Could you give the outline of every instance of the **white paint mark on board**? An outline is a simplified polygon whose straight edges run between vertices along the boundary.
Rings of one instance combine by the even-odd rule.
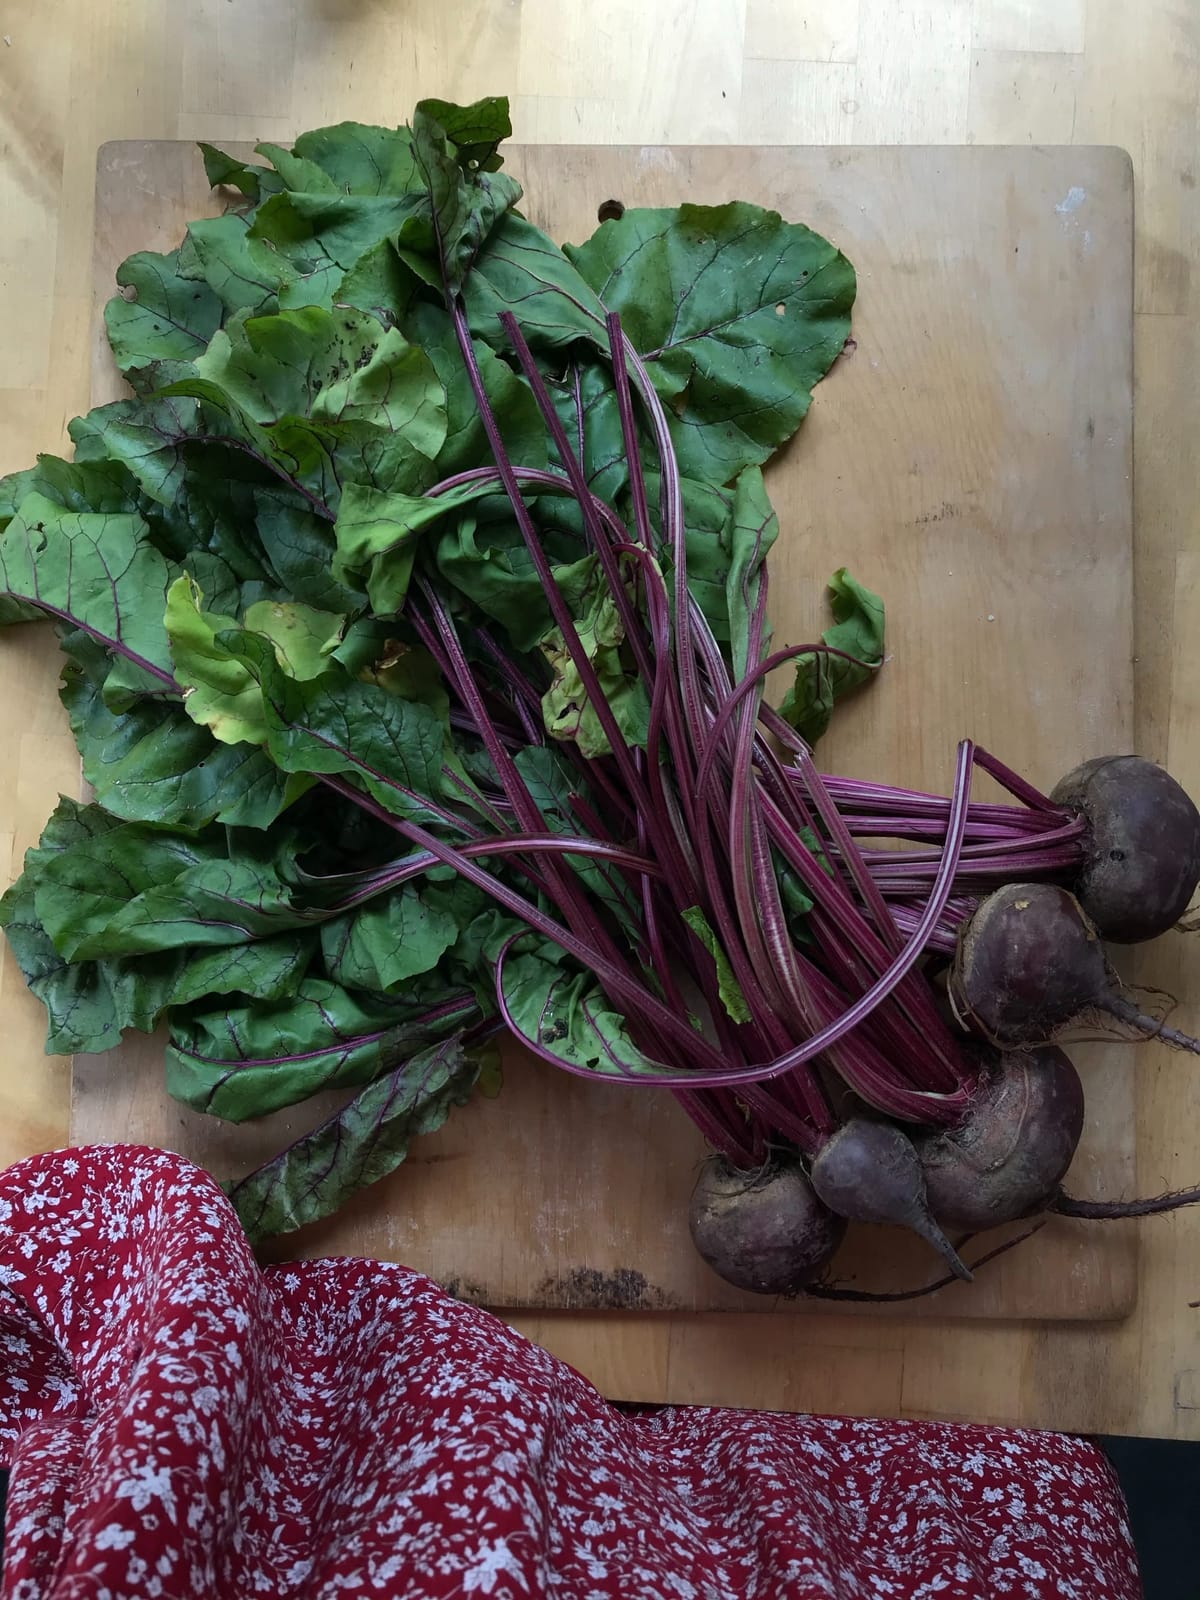
[[[1072,186],[1063,200],[1056,204],[1055,211],[1061,216],[1069,216],[1080,208],[1087,199],[1086,190],[1078,186]]]

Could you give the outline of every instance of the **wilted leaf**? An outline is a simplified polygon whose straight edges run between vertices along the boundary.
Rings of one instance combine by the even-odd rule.
[[[855,658],[814,653],[797,658],[795,682],[780,706],[781,713],[811,745],[827,730],[836,701],[868,680],[883,663],[885,610],[881,599],[842,568],[833,574],[828,586],[828,595],[835,622],[822,636],[824,643]]]
[[[714,961],[720,998],[730,1019],[739,1023],[751,1022],[752,1015],[740,985],[737,981],[727,954],[701,908],[695,905],[682,911],[681,916]]]
[[[462,107],[439,99],[422,99],[417,108],[418,114],[437,123],[455,147],[458,161],[468,171],[498,169],[502,163],[497,147],[512,134],[508,97],[490,96]]]
[[[356,1095],[340,1112],[288,1147],[281,1154],[229,1188],[229,1198],[252,1240],[290,1231],[333,1213],[350,1195],[388,1175],[405,1159],[412,1138],[439,1129],[452,1107],[468,1100],[480,1071],[478,1061],[464,1051],[462,1033],[417,1052]]]
[[[596,675],[599,687],[628,746],[644,746],[648,736],[650,705],[646,683],[624,654],[625,632],[615,600],[602,577],[597,559],[592,557],[594,583],[574,621],[579,642]],[[555,627],[542,640],[540,646],[554,676],[541,701],[547,730],[553,738],[576,743],[584,756],[591,759],[611,753],[611,744],[561,629]]]
[[[402,260],[434,285],[444,282],[451,291],[459,289],[498,222],[522,196],[520,186],[506,174],[471,166],[470,158],[462,165],[454,142],[428,109],[432,101],[417,106],[413,124],[413,141],[424,190],[423,205],[412,210],[399,227],[395,243]],[[497,103],[468,109],[480,115],[470,132],[491,143],[485,166],[490,167],[501,122],[496,110]],[[505,106],[502,123],[507,124],[507,110]],[[489,130],[497,137],[489,141]]]

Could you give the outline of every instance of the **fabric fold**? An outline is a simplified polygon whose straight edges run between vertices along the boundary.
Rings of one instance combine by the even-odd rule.
[[[834,1596],[1134,1600],[1140,1591],[1121,1494],[1102,1453],[1077,1438],[991,1429],[674,1407],[633,1415],[612,1407],[578,1374],[486,1312],[454,1301],[425,1277],[399,1266],[344,1258],[260,1268],[227,1201],[210,1176],[171,1153],[111,1144],[34,1157],[0,1176],[0,1460],[12,1468],[2,1593],[13,1600],[101,1600],[241,1596],[563,1597],[567,1600],[810,1600]]]

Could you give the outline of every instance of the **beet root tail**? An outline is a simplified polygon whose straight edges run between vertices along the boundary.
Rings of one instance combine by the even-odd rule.
[[[1133,1028],[1147,1038],[1155,1038],[1173,1046],[1200,1055],[1200,1039],[1169,1026],[1165,1022],[1147,1014],[1118,994],[1111,993],[1097,1002],[1101,1008],[1116,1019]]]
[[[940,1254],[950,1269],[953,1276],[963,1282],[973,1282],[973,1272],[961,1258],[950,1241],[941,1228],[930,1214],[923,1219],[910,1221],[910,1226]]]
[[[1122,1201],[1086,1200],[1072,1196],[1060,1190],[1048,1208],[1055,1214],[1087,1220],[1120,1220],[1166,1213],[1200,1202],[1200,1186],[1165,1193],[1161,1195]]]
[[[856,1303],[886,1303],[913,1300],[933,1294],[959,1280],[959,1274],[952,1272],[920,1287],[905,1290],[873,1291],[853,1288],[847,1285],[824,1281],[810,1284],[800,1292],[807,1297]],[[994,1247],[970,1264],[972,1274],[1034,1235],[1046,1225],[1044,1218],[1015,1237]]]

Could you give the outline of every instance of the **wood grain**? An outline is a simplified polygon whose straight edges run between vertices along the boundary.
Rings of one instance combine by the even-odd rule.
[[[848,142],[869,137],[900,145],[918,139],[926,116],[903,72],[869,97],[857,88],[882,49],[904,50],[910,7],[840,0],[746,0],[744,14],[720,0],[694,0],[692,28],[709,65],[674,110],[661,96],[660,0],[644,0],[621,37],[597,27],[560,66],[546,93],[534,93],[518,63],[536,62],[545,8],[515,0],[407,0],[402,9],[371,0],[293,0],[294,33],[279,40],[279,5],[236,0],[242,44],[268,63],[275,116],[264,118],[258,82],[243,79],[237,104],[196,75],[182,97],[183,57],[213,17],[197,0],[8,0],[0,24],[0,169],[6,225],[0,247],[0,471],[26,465],[35,450],[60,448],[67,418],[89,405],[92,205],[97,145],[117,138],[279,138],[343,116],[395,121],[421,93],[464,99],[486,92],[513,94],[518,136],[527,140],[693,142],[716,107],[735,120],[727,141]],[[1191,270],[1200,218],[1199,9],[1176,0],[961,0],[971,17],[972,47],[964,57],[957,29],[947,33],[945,58],[954,60],[948,142],[1117,144],[1132,153],[1136,185],[1135,640],[1136,746],[1148,755],[1194,762],[1200,742],[1193,681],[1194,589],[1181,581],[1200,544],[1198,313]],[[607,1393],[665,1399],[703,1398],[738,1387],[746,1403],[828,1410],[847,1390],[838,1373],[862,1370],[854,1340],[869,1339],[886,1379],[850,1395],[849,1409],[987,1419],[1029,1425],[1200,1438],[1200,1367],[1192,1302],[1200,1292],[1200,1211],[1143,1225],[1136,1312],[1119,1324],[1050,1327],[753,1315],[556,1314],[513,1320],[585,1371]],[[66,1140],[68,1074],[41,1056],[42,1020],[4,956],[6,1054],[0,1068],[0,1160],[11,1161]],[[1166,1048],[1147,1046],[1138,1054],[1137,1167],[1146,1188],[1186,1185],[1200,1176],[1196,1073]],[[41,823],[47,769],[19,765],[22,707],[0,701],[0,832],[21,850]],[[1200,1028],[1200,944],[1173,935],[1146,953],[1140,977],[1180,993],[1179,1025]],[[796,47],[806,25],[838,36],[829,55]],[[597,62],[624,62],[596,92]],[[21,672],[52,672],[53,647]],[[562,11],[596,13],[580,0],[561,0]],[[3,651],[30,648],[12,635]]]
[[[843,562],[888,598],[891,666],[840,718],[823,754],[835,769],[923,788],[946,787],[957,738],[968,732],[1047,787],[1079,758],[1128,745],[1131,735],[1131,186],[1127,160],[1115,150],[516,148],[508,164],[525,184],[529,214],[558,238],[586,237],[599,200],[614,194],[630,205],[743,196],[806,219],[846,248],[861,277],[853,344],[821,389],[802,432],[768,474],[783,531],[772,561],[772,614],[779,644],[799,643],[822,628],[824,577]],[[417,1149],[401,1170],[326,1222],[273,1244],[271,1256],[361,1254],[406,1261],[479,1303],[512,1307],[725,1310],[761,1305],[709,1273],[686,1237],[686,1201],[704,1146],[671,1098],[558,1076],[510,1050],[501,1100],[478,1100]],[[76,1062],[73,1141],[118,1137],[176,1148],[223,1178],[238,1176],[331,1111],[333,1097],[239,1129],[180,1109],[162,1087],[162,1041],[131,1039],[116,1052]],[[970,1285],[903,1304],[901,1314],[1077,1320],[1125,1316],[1136,1294],[1136,1235],[1057,1220]],[[190,218],[214,207],[196,151],[177,142],[117,143],[99,153],[93,399],[122,392],[99,317],[118,262],[135,248],[173,244]],[[1071,1183],[1089,1193],[1124,1189],[1134,1175],[1131,1050],[1091,1044],[1078,1051],[1088,1086],[1090,1120]],[[883,1291],[914,1287],[941,1275],[930,1252],[906,1233],[862,1229],[839,1254],[838,1277]],[[951,394],[945,380],[951,358],[960,376]],[[829,1310],[802,1300],[776,1310]]]

